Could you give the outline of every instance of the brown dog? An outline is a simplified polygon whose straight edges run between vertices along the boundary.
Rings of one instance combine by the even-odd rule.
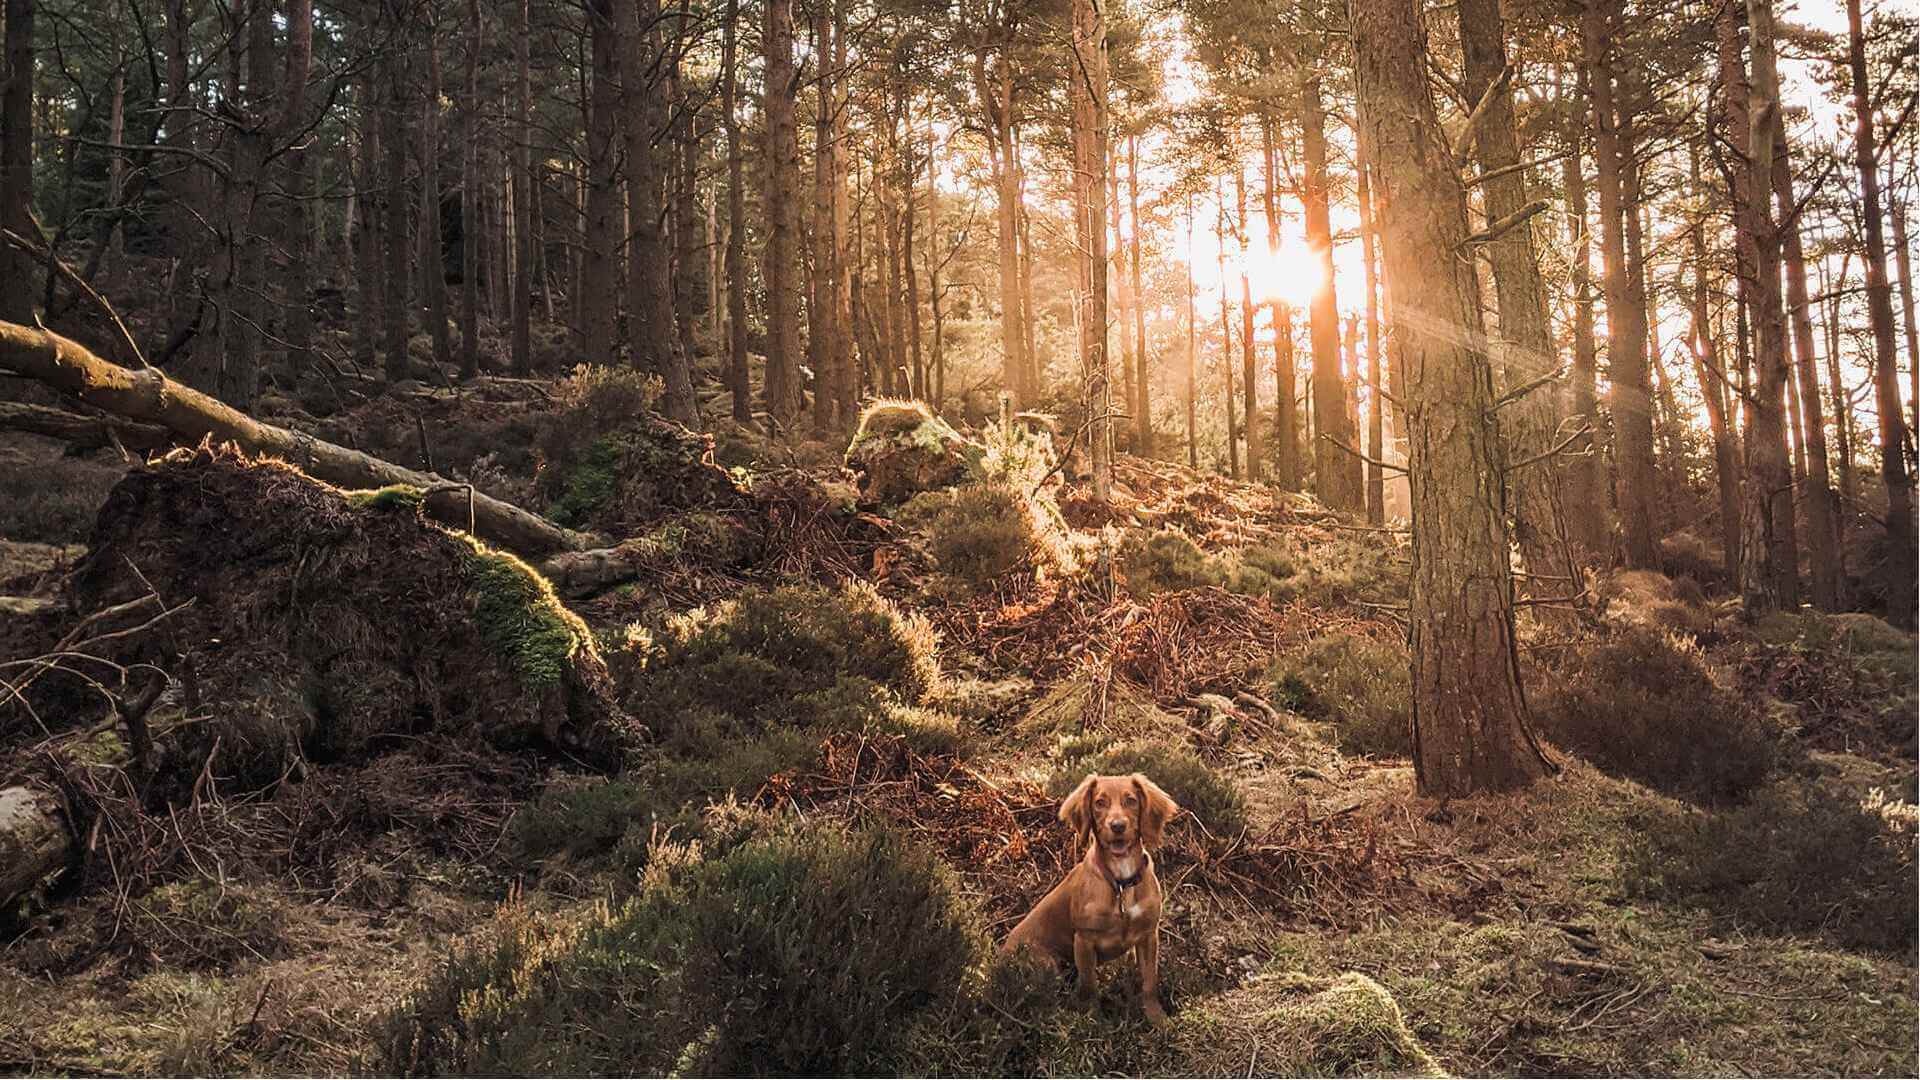
[[[1156,1026],[1167,1019],[1158,998],[1158,928],[1162,907],[1161,890],[1147,849],[1159,844],[1166,823],[1180,810],[1175,802],[1143,774],[1124,776],[1089,776],[1062,802],[1059,817],[1075,829],[1076,846],[1085,845],[1085,858],[1011,931],[1001,951],[1030,947],[1076,965],[1081,1000],[1091,1003],[1097,990],[1096,965],[1132,952],[1139,964],[1144,1011]]]

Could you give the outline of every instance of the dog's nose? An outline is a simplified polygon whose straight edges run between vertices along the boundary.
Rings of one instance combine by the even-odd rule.
[[[1126,827],[1126,823],[1122,820],[1118,820],[1109,822],[1109,827],[1112,832],[1117,835],[1125,833]]]

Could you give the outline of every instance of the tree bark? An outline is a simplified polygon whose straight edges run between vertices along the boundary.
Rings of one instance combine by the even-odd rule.
[[[809,300],[809,327],[808,350],[816,381],[813,422],[816,433],[824,438],[844,422],[838,411],[839,396],[835,390],[838,382],[836,337],[840,331],[835,314],[833,266],[837,258],[837,238],[832,227],[833,186],[837,171],[834,120],[834,77],[825,71],[817,79],[817,101],[814,119],[814,184],[812,204],[815,212],[812,233],[813,268],[808,278]],[[833,25],[824,5],[811,16],[813,56],[832,56]]]
[[[1529,202],[1510,88],[1503,21],[1498,0],[1459,0],[1458,19],[1464,58],[1462,85],[1468,99],[1478,101],[1490,93],[1475,139],[1475,157],[1486,180],[1482,185],[1484,211],[1489,222],[1505,221],[1522,212]],[[1497,385],[1506,393],[1559,371],[1530,224],[1522,225],[1487,243],[1497,298],[1499,340],[1496,345]],[[1578,580],[1578,568],[1568,560],[1558,494],[1564,469],[1552,458],[1513,475],[1511,512],[1516,542],[1527,570],[1541,583],[1537,591],[1545,595],[1565,594],[1569,583]],[[1502,410],[1509,460],[1526,460],[1555,446],[1559,411],[1557,377]]]
[[[1846,0],[1849,25],[1849,62],[1855,111],[1854,161],[1858,177],[1865,228],[1867,299],[1874,344],[1874,384],[1879,423],[1882,474],[1888,502],[1887,526],[1896,591],[1892,598],[1892,612],[1902,625],[1914,624],[1915,576],[1914,487],[1907,468],[1909,434],[1901,406],[1896,367],[1894,321],[1887,273],[1876,143],[1865,53],[1860,0]]]
[[[1235,171],[1236,212],[1235,239],[1242,256],[1240,260],[1242,375],[1244,418],[1248,481],[1257,483],[1263,481],[1265,473],[1265,449],[1261,425],[1258,386],[1258,366],[1255,343],[1255,312],[1246,253],[1250,251],[1244,164],[1240,164]]]
[[[0,96],[0,225],[23,237],[38,239],[32,216],[34,128],[34,41],[36,0],[5,0],[5,84]],[[8,245],[0,250],[0,268],[12,286],[0,290],[0,319],[17,322],[32,322],[34,292],[24,285],[35,277],[31,256]]]
[[[1617,108],[1609,24],[1618,14],[1618,0],[1595,0],[1585,6],[1582,21],[1583,49],[1593,101],[1596,168],[1609,331],[1608,361],[1618,474],[1616,490],[1628,566],[1659,569],[1659,554],[1653,531],[1654,472],[1651,392],[1647,373],[1645,299],[1627,265],[1625,216],[1638,210],[1627,203],[1624,171],[1632,167],[1635,152],[1629,131],[1622,131],[1622,111]]]
[[[1780,108],[1773,111],[1772,135],[1776,145],[1771,178],[1781,217],[1779,229],[1785,262],[1788,302],[1792,323],[1798,393],[1799,442],[1805,453],[1807,552],[1811,601],[1825,612],[1841,610],[1843,574],[1839,544],[1838,507],[1834,496],[1817,371],[1804,250],[1799,222],[1792,217],[1796,207],[1788,142]]]
[[[1128,190],[1132,227],[1130,251],[1134,326],[1134,350],[1136,397],[1134,403],[1136,453],[1150,457],[1154,453],[1151,415],[1151,388],[1147,348],[1144,294],[1142,286],[1142,229],[1140,217],[1138,177],[1138,134],[1133,134],[1128,141]],[[1911,324],[1911,304],[1909,300],[1909,320]],[[1902,264],[1904,273],[1905,262],[1903,253]]]
[[[1363,509],[1364,499],[1341,444],[1350,448],[1356,444],[1347,421],[1340,355],[1341,342],[1335,285],[1329,201],[1325,115],[1318,75],[1308,74],[1301,85],[1300,98],[1305,164],[1302,195],[1307,245],[1318,270],[1309,308],[1309,324],[1312,354],[1312,399],[1314,434],[1315,493],[1325,505],[1335,510],[1356,511]]]
[[[442,95],[442,78],[437,16],[429,9],[426,41],[428,88],[422,111],[422,157],[421,224],[423,255],[422,273],[428,322],[435,364],[443,368],[452,362],[452,349],[449,331],[444,246],[441,223],[440,144],[440,103]]]
[[[1081,193],[1080,215],[1084,242],[1085,310],[1081,320],[1083,373],[1092,475],[1092,494],[1096,503],[1105,507],[1109,497],[1112,443],[1109,413],[1111,408],[1107,346],[1108,329],[1107,232],[1103,218],[1107,200],[1108,114],[1108,33],[1105,10],[1093,0],[1073,0],[1073,62],[1069,77],[1073,88],[1077,186]]]
[[[1745,397],[1747,421],[1742,446],[1745,455],[1739,588],[1748,614],[1754,617],[1779,608],[1792,610],[1799,604],[1792,510],[1793,486],[1787,439],[1785,388],[1788,371],[1786,317],[1780,293],[1780,242],[1771,214],[1774,142],[1772,113],[1778,108],[1774,71],[1771,12],[1765,0],[1748,0],[1753,70],[1751,82],[1746,76],[1737,38],[1737,13],[1731,4],[1721,8],[1718,23],[1721,84],[1727,107],[1727,137],[1745,164],[1735,166],[1735,229],[1753,329],[1755,375],[1751,393]]]
[[[1471,268],[1460,260],[1467,234],[1464,189],[1453,171],[1430,96],[1423,32],[1415,0],[1354,0],[1352,29],[1363,154],[1373,167],[1387,277],[1392,293],[1390,342],[1403,355],[1413,530],[1413,576],[1409,611],[1416,780],[1421,795],[1446,798],[1527,786],[1551,767],[1531,735],[1518,670],[1502,466],[1490,368],[1468,343],[1483,331]]]
[[[799,266],[798,148],[794,101],[798,80],[794,57],[792,0],[767,0],[764,36],[766,94],[767,154],[764,208],[768,219],[764,274],[768,329],[765,395],[771,419],[782,433],[791,433],[800,410],[798,372],[801,356],[797,306]]]
[[[1186,202],[1188,248],[1185,262],[1186,280],[1186,323],[1187,335],[1186,364],[1186,445],[1189,468],[1197,469],[1199,464],[1196,432],[1198,347],[1196,290],[1192,270],[1194,255],[1194,232],[1195,220],[1192,196],[1189,192]]]
[[[468,30],[464,99],[461,104],[462,133],[461,245],[462,273],[460,374],[463,379],[475,378],[479,372],[478,328],[479,324],[479,281],[482,271],[479,255],[479,239],[483,229],[480,192],[479,158],[481,104],[478,88],[478,56],[484,45],[484,28],[478,0],[467,0]]]
[[[384,160],[383,191],[384,235],[382,280],[386,295],[382,306],[384,370],[388,382],[397,382],[410,376],[409,342],[410,246],[408,242],[407,159],[407,71],[412,57],[404,44],[396,46],[400,51],[389,69],[382,145]],[[405,29],[395,30],[405,41]]]
[[[1567,406],[1574,423],[1586,429],[1569,447],[1571,458],[1567,471],[1566,523],[1574,541],[1591,557],[1606,552],[1605,502],[1597,434],[1601,429],[1597,405],[1596,349],[1591,271],[1591,235],[1588,228],[1588,196],[1581,151],[1589,98],[1587,67],[1581,65],[1576,78],[1576,105],[1568,134],[1571,151],[1563,161],[1563,182],[1568,202],[1573,336],[1574,348]]]
[[[1697,380],[1707,412],[1713,447],[1724,565],[1728,578],[1737,581],[1740,562],[1740,490],[1739,451],[1731,426],[1727,377],[1719,352],[1709,307],[1708,261],[1703,215],[1696,217],[1689,231],[1695,274],[1690,342]],[[1696,145],[1689,147],[1690,173],[1695,195],[1705,202],[1700,176],[1700,147]]]
[[[976,96],[986,115],[990,164],[997,198],[996,209],[1002,364],[1002,382],[1016,409],[1030,404],[1035,389],[1027,384],[1027,362],[1024,350],[1018,245],[1019,225],[1017,217],[1019,204],[1017,151],[1013,135],[1014,99],[1010,51],[1013,28],[1004,27],[993,69],[989,74],[988,56],[993,46],[982,44],[973,55],[973,74]]]
[[[1278,445],[1275,457],[1275,481],[1283,490],[1294,491],[1300,488],[1300,467],[1298,417],[1295,400],[1297,380],[1292,332],[1292,307],[1277,295],[1269,301],[1270,316],[1275,332],[1275,375],[1277,387],[1273,428],[1274,439]],[[1272,115],[1262,114],[1261,119],[1263,162],[1263,207],[1266,219],[1269,258],[1277,261],[1281,244],[1278,207],[1278,166]]]
[[[583,237],[581,283],[578,299],[583,358],[589,363],[608,364],[614,360],[621,277],[622,221],[618,175],[621,64],[619,29],[612,0],[588,0],[586,7],[591,56],[590,93],[586,121],[585,144],[587,187],[586,202],[586,231]]]
[[[1368,395],[1368,431],[1366,485],[1366,508],[1368,523],[1376,525],[1384,524],[1384,433],[1383,416],[1385,403],[1381,379],[1381,331],[1378,295],[1375,225],[1373,215],[1369,166],[1362,161],[1357,169],[1356,193],[1363,250],[1367,349],[1366,364]]]
[[[533,218],[536,211],[532,150],[533,130],[530,49],[531,33],[529,0],[513,0],[516,86],[513,109],[513,150],[511,172],[513,250],[511,312],[511,364],[514,375],[525,376],[531,373],[531,286],[534,269]]]

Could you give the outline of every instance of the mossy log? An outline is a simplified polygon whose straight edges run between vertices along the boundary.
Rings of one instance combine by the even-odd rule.
[[[592,536],[560,527],[535,514],[432,474],[419,472],[291,430],[267,424],[198,391],[174,381],[157,369],[134,370],[109,362],[68,338],[34,327],[0,321],[0,368],[47,384],[87,404],[153,429],[164,429],[175,442],[190,445],[205,439],[233,443],[250,453],[280,456],[317,478],[345,488],[377,488],[403,484],[424,492],[423,511],[437,520],[472,532],[502,547],[531,558],[595,547]]]

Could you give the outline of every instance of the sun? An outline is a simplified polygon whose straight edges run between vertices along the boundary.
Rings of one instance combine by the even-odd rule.
[[[1323,285],[1324,277],[1319,265],[1303,245],[1293,245],[1271,252],[1263,245],[1254,245],[1246,254],[1246,270],[1256,301],[1281,301],[1295,307],[1303,307],[1309,304],[1315,292]]]

